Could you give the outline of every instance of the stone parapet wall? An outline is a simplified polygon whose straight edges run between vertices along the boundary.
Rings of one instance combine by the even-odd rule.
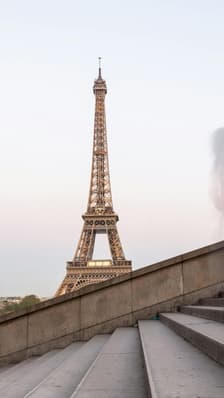
[[[200,297],[215,296],[220,290],[224,290],[224,241],[157,263],[101,283],[87,286],[77,291],[43,302],[31,307],[27,311],[23,310],[16,313],[7,314],[0,317],[0,364],[19,361],[32,355],[38,355],[57,347],[63,347],[76,340],[87,340],[98,333],[110,333],[117,327],[134,325],[140,319],[148,319],[161,311],[174,311],[179,305],[195,303]]]

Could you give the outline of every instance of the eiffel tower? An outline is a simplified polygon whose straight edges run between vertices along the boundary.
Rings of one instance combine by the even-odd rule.
[[[105,96],[107,92],[106,82],[102,79],[100,59],[99,57],[99,72],[98,77],[94,82],[93,90],[95,97],[95,114],[91,178],[90,185],[88,204],[86,213],[82,216],[84,223],[79,242],[74,257],[72,261],[67,262],[66,275],[64,279],[56,293],[56,296],[71,292],[79,289],[84,286],[112,278],[131,271],[131,261],[126,260],[124,254],[116,225],[119,219],[113,208],[109,169],[107,138],[105,111]],[[105,260],[93,260],[93,255],[95,240],[97,234],[107,234],[111,255],[111,259]]]

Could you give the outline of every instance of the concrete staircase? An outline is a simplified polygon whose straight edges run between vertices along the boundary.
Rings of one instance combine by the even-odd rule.
[[[97,335],[87,342],[79,342],[71,344],[63,349],[55,349],[40,357],[33,357],[18,364],[0,368],[0,397],[11,398],[122,398],[224,398],[224,301],[223,297],[214,298],[203,299],[196,305],[182,306],[179,312],[171,313],[161,313],[158,320],[142,320],[134,327],[117,328],[111,335]]]

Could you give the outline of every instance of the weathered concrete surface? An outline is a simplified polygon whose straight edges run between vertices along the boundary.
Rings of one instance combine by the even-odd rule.
[[[166,301],[174,297],[180,296],[183,292],[182,273],[182,268],[181,264],[175,264],[166,268],[162,268],[158,271],[151,273],[144,274],[136,279],[132,285],[132,298],[133,312],[146,307],[156,304],[160,302]]]
[[[101,283],[87,286],[75,292],[40,303],[26,310],[5,315],[0,317],[0,364],[18,361],[30,356],[42,354],[54,348],[63,347],[76,340],[86,340],[99,333],[110,333],[118,327],[134,325],[138,319],[146,319],[162,311],[175,311],[176,307],[183,304],[193,304],[201,298],[216,296],[224,287],[224,241],[158,263]]]
[[[212,298],[208,298],[200,299],[199,301],[199,305],[212,306],[219,306],[224,307],[224,298],[216,297]]]
[[[110,319],[114,319],[124,315],[132,312],[131,278],[119,284],[119,289],[118,285],[112,284],[108,284],[107,288],[102,290],[97,291],[93,294],[89,294],[82,296],[81,301],[81,329],[85,329],[90,327],[96,324],[102,323]]]
[[[81,343],[77,342],[70,345],[63,350],[53,350],[44,355],[40,357],[34,357],[15,365],[10,369],[0,376],[0,396],[6,398],[24,398],[28,392],[41,383],[45,379],[46,379],[51,372],[62,364],[66,358],[73,355],[85,343],[83,342]]]
[[[191,258],[190,255],[185,255],[185,260],[183,263],[183,270],[184,290],[184,294],[202,288],[206,285],[211,285],[219,282],[219,281],[224,279],[224,250],[219,250],[211,253],[208,249],[207,253],[206,251],[198,257]],[[197,273],[194,271],[197,270]]]
[[[0,354],[1,356],[9,353],[13,353],[17,351],[21,351],[27,348],[28,342],[28,327],[27,323],[28,321],[28,317],[23,317],[13,318],[13,320],[8,322],[3,322],[0,326]]]
[[[78,350],[68,356],[63,362],[38,385],[31,391],[26,394],[25,398],[31,397],[34,398],[70,398],[74,390],[78,385],[99,353],[106,342],[110,336],[106,335],[97,335],[90,340],[86,343]]]
[[[80,330],[80,299],[78,298],[75,300],[71,300],[67,302],[64,302],[57,306],[53,306],[30,314],[29,319],[29,325],[28,346],[33,346],[37,345],[40,341],[44,342],[56,339],[64,335],[68,335],[76,332]],[[51,328],[42,326],[44,325],[48,325],[50,319]],[[68,316],[69,313],[72,316]]]
[[[180,337],[176,335],[159,321],[144,321],[139,321],[139,328],[143,350],[145,364],[147,371],[148,380],[152,398],[162,398],[166,397],[173,398],[191,398],[202,397],[223,398],[224,384],[224,370],[222,366],[213,361],[204,354]]]
[[[113,334],[103,348],[99,356],[71,397],[72,398],[115,398],[147,398],[146,380],[145,377],[143,361],[138,330],[137,328],[118,328]]]
[[[219,306],[217,307],[191,305],[193,306],[182,306],[181,308],[181,312],[187,314],[203,318],[212,320],[218,322],[224,322],[224,308]]]
[[[164,314],[160,314],[160,318],[163,323],[173,330],[179,335],[183,337],[194,345],[199,349],[216,361],[222,365],[224,365],[224,324],[194,316],[182,314],[183,313],[170,313],[166,314],[162,313]]]

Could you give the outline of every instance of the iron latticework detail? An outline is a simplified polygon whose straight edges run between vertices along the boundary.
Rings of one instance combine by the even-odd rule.
[[[100,66],[98,78],[94,81],[93,91],[95,95],[95,109],[94,132],[92,160],[92,166],[90,186],[88,204],[86,213],[82,216],[84,223],[80,238],[73,260],[67,263],[67,275],[55,295],[59,295],[76,290],[86,285],[102,281],[131,271],[131,261],[126,261],[117,228],[118,215],[114,212],[113,207],[111,188],[109,170],[108,151],[106,125],[105,108],[105,96],[107,92],[106,82],[102,79]],[[93,254],[96,234],[106,234],[108,238],[111,255],[111,260],[93,260]]]

